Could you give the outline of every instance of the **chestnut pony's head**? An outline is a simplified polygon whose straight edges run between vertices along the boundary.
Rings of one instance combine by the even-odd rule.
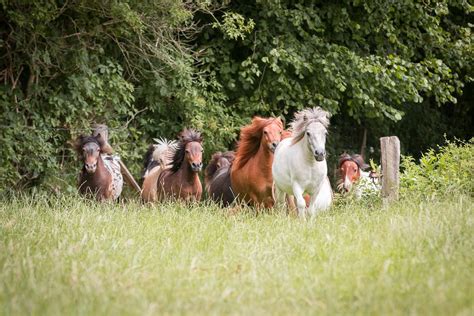
[[[265,146],[272,152],[274,152],[282,138],[283,128],[283,124],[280,118],[276,118],[268,122],[267,119],[263,119],[256,116],[252,122],[258,121],[260,123],[264,126],[262,130],[262,136],[261,143]]]
[[[338,171],[340,176],[338,188],[348,193],[351,189],[353,184],[359,180],[361,174],[361,170],[363,170],[368,167],[361,156],[357,154],[351,155],[345,153],[340,156],[338,166]]]
[[[283,123],[281,119],[276,117],[266,118],[255,116],[252,120],[250,124],[241,128],[239,140],[237,147],[234,164],[236,169],[240,169],[253,157],[258,154],[260,146],[268,152],[273,153],[281,140],[283,129]]]

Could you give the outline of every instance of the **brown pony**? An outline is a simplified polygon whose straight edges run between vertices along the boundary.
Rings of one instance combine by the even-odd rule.
[[[234,195],[232,191],[230,177],[230,167],[235,157],[235,152],[231,151],[225,152],[217,152],[212,155],[211,160],[205,171],[205,177],[206,189],[210,198],[217,202],[221,202],[225,206],[230,205],[234,200]]]
[[[180,135],[178,144],[173,156],[170,169],[163,170],[160,174],[158,180],[158,199],[163,200],[168,197],[186,200],[200,200],[202,193],[202,186],[198,174],[202,168],[202,154],[203,150],[201,133],[192,129],[185,129]]]
[[[273,206],[274,202],[272,194],[272,183],[273,185],[272,170],[273,154],[281,139],[283,128],[283,124],[280,118],[268,118],[254,117],[250,125],[245,126],[241,130],[235,158],[230,171],[231,179],[232,189],[236,197],[250,204],[258,207],[262,206],[269,208]]]
[[[123,179],[120,170],[120,166],[118,161],[118,157],[109,155],[112,153],[112,148],[103,139],[99,133],[97,136],[79,136],[75,144],[75,148],[79,156],[82,160],[84,164],[79,176],[79,192],[84,195],[92,196],[99,200],[115,200],[120,196],[123,185]]]

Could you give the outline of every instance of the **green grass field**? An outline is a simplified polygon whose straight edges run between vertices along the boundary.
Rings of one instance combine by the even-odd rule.
[[[206,314],[377,314],[472,315],[474,308],[474,237],[473,197],[459,196],[448,200],[431,202],[404,199],[383,210],[378,202],[371,205],[348,203],[337,206],[313,220],[306,221],[277,214],[256,215],[248,211],[229,217],[224,210],[212,205],[187,205],[173,204],[144,206],[135,201],[124,204],[101,204],[68,198],[39,199],[21,198],[0,204],[0,310],[2,314],[45,314],[49,315],[92,314]]]

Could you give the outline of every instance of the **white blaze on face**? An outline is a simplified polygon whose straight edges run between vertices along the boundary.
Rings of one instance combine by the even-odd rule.
[[[352,184],[352,183],[348,176],[346,175],[344,179],[344,184],[343,186],[347,193],[348,192],[351,190]]]

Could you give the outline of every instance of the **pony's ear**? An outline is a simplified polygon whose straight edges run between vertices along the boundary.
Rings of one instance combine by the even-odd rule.
[[[252,123],[260,123],[265,120],[265,119],[259,116],[254,116],[252,119]]]
[[[286,118],[282,115],[281,115],[278,117],[283,124],[284,127],[286,124]]]

